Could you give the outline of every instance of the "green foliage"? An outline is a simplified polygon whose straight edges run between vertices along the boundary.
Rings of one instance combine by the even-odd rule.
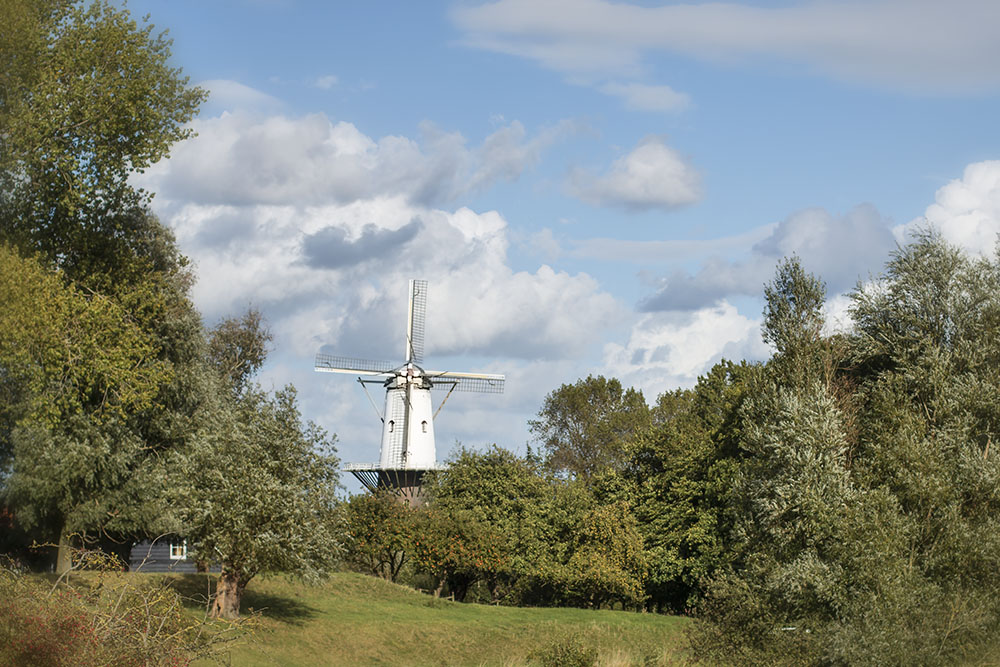
[[[546,452],[549,464],[553,469],[588,483],[598,472],[621,467],[627,443],[650,426],[650,411],[641,392],[632,388],[625,390],[617,379],[589,376],[571,385],[565,384],[547,396],[536,420],[529,420],[530,430]]]
[[[84,293],[63,281],[59,272],[47,271],[34,260],[20,258],[6,246],[0,246],[0,367],[3,371],[2,391],[7,399],[0,414],[0,444],[10,467],[5,489],[7,502],[18,509],[18,521],[31,528],[51,521],[75,531],[107,524],[109,511],[120,508],[121,493],[128,493],[131,474],[146,456],[144,446],[126,425],[130,415],[151,408],[161,385],[170,378],[168,367],[156,357],[154,346],[121,305],[101,295]]]
[[[247,382],[262,366],[267,357],[269,344],[273,339],[273,335],[267,329],[261,313],[257,310],[252,308],[240,318],[225,318],[216,325],[209,334],[208,349],[208,356],[217,373],[238,393],[245,387]]]
[[[76,254],[87,252],[94,241],[120,235],[129,212],[142,208],[150,196],[131,187],[128,178],[165,156],[170,145],[192,133],[184,124],[192,118],[205,92],[187,87],[187,78],[169,64],[169,42],[164,35],[153,36],[151,24],[137,26],[126,11],[101,0],[90,3],[35,0],[14,0],[4,3],[0,23],[19,26],[18,36],[0,39],[0,62],[7,64],[0,101],[0,124],[5,130],[0,149],[0,217],[5,234],[23,247],[37,249],[53,260],[73,264]]]
[[[681,612],[696,607],[703,595],[703,583],[734,557],[732,542],[728,538],[733,520],[733,489],[739,457],[737,444],[738,412],[747,394],[748,384],[758,369],[752,366],[722,361],[701,378],[693,390],[677,390],[660,396],[654,413],[658,426],[636,442],[630,451],[627,473],[634,483],[635,513],[649,564],[646,592],[653,607]]]
[[[626,443],[649,425],[649,411],[641,392],[631,388],[624,390],[617,379],[589,376],[572,385],[566,384],[550,393],[546,398],[536,420],[529,421],[530,429],[547,454],[549,464],[553,469],[588,482],[600,472],[619,467]]]
[[[447,470],[439,471],[428,479],[430,502],[417,529],[414,562],[417,569],[432,574],[461,600],[473,583],[481,581],[487,586],[492,600],[515,604],[599,606],[607,605],[640,606],[647,563],[635,518],[626,502],[598,503],[583,484],[554,477],[531,458],[520,458],[496,446],[486,452],[460,451]]]
[[[893,255],[883,276],[854,292],[855,331],[843,338],[820,339],[818,281],[786,265],[779,270],[781,289],[769,289],[769,312],[786,325],[772,327],[779,349],[740,410],[739,443],[741,459],[733,491],[737,513],[732,534],[739,546],[738,557],[714,579],[694,645],[707,659],[728,664],[771,662],[790,664],[953,664],[989,640],[1000,627],[1000,463],[993,445],[1000,419],[1000,408],[994,399],[1000,388],[1000,352],[996,333],[1000,318],[1000,260],[970,259],[929,232]]]
[[[344,561],[360,571],[384,578],[389,581],[395,581],[410,558],[415,530],[415,511],[392,493],[381,491],[373,494],[365,493],[353,496],[342,508],[346,533],[344,549]]]
[[[495,446],[483,453],[462,449],[453,457],[447,470],[430,475],[425,484],[433,507],[467,517],[471,521],[487,526],[501,537],[495,544],[501,567],[482,573],[486,578],[493,599],[519,600],[521,578],[536,573],[552,563],[565,562],[569,532],[579,519],[573,515],[576,506],[572,502],[554,503],[554,493],[564,501],[569,498],[561,492],[562,485],[547,477],[537,462],[519,458],[510,452]]]
[[[417,518],[412,545],[413,561],[415,569],[431,576],[438,584],[438,593],[446,586],[457,601],[463,601],[472,585],[478,581],[493,579],[506,567],[505,556],[499,545],[502,541],[502,534],[493,526],[477,519],[471,512],[454,508],[440,508],[431,506],[423,509]]]
[[[766,304],[762,329],[763,341],[776,347],[777,353],[771,361],[771,374],[782,381],[800,386],[808,384],[821,373],[829,370],[823,350],[824,342],[821,336],[824,323],[822,308],[825,298],[825,285],[820,279],[806,272],[796,256],[779,262],[774,280],[765,286]]]
[[[529,654],[529,659],[544,667],[592,667],[597,664],[598,653],[596,647],[586,645],[580,637],[575,636],[554,641],[550,644],[535,650]]]
[[[6,336],[0,361],[2,404],[0,411],[0,461],[9,475],[3,492],[19,521],[47,540],[59,531],[110,532],[122,537],[177,527],[160,491],[168,485],[165,454],[188,441],[197,428],[194,417],[205,396],[201,321],[186,295],[192,279],[171,235],[146,208],[150,195],[133,189],[128,178],[166,155],[170,144],[191,134],[186,126],[204,95],[168,64],[169,41],[153,34],[151,25],[137,26],[126,11],[103,1],[88,3],[65,0],[13,0],[0,4],[0,128],[0,235],[4,296],[0,316]]]
[[[228,617],[239,614],[239,600],[246,583],[259,573],[281,571],[316,577],[331,568],[339,557],[340,543],[335,518],[336,496],[339,478],[333,441],[319,426],[301,423],[294,388],[289,386],[271,396],[257,389],[247,389],[238,398],[221,394],[205,429],[182,463],[178,504],[187,540],[197,545],[195,557],[207,561],[218,560],[222,565],[222,587],[213,609],[216,614]]]
[[[566,590],[564,594],[571,603],[598,608],[605,604],[618,603],[624,608],[640,608],[644,600],[643,586],[647,564],[642,542],[635,517],[625,502],[596,507],[586,514],[576,535],[576,545],[566,567]]]

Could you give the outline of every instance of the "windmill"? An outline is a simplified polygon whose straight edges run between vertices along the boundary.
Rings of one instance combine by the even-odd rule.
[[[437,468],[433,421],[453,392],[503,393],[504,375],[424,370],[423,363],[427,286],[425,280],[410,280],[404,364],[398,366],[389,361],[374,361],[318,354],[315,365],[315,371],[356,375],[366,393],[368,384],[382,384],[386,391],[383,412],[378,416],[383,421],[379,464],[348,464],[344,469],[352,473],[367,489],[389,488],[416,505],[419,501],[421,482],[424,472]],[[447,391],[436,411],[432,411],[431,390]]]

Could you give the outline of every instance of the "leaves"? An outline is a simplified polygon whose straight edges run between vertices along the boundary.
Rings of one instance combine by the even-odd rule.
[[[623,459],[626,444],[650,425],[650,412],[641,391],[630,388],[624,391],[618,379],[589,376],[572,385],[564,384],[547,396],[536,420],[529,420],[529,429],[548,455],[548,463],[555,470],[588,482],[601,472],[619,467]]]

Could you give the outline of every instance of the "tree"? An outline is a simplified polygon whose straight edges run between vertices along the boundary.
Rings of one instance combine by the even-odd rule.
[[[625,608],[638,608],[642,606],[647,562],[636,520],[627,503],[620,502],[596,507],[583,517],[571,558],[564,568],[567,599],[573,603],[599,609],[603,604],[618,602]]]
[[[734,558],[734,545],[729,535],[733,520],[733,489],[740,459],[738,430],[740,410],[748,394],[747,388],[759,368],[750,364],[722,361],[701,377],[693,389],[669,392],[660,396],[654,411],[658,426],[638,439],[631,449],[626,473],[635,486],[631,498],[649,565],[646,589],[650,605],[679,613],[697,608],[704,596],[704,583]]]
[[[209,359],[222,379],[238,393],[245,387],[247,382],[262,366],[266,359],[273,336],[265,325],[262,314],[256,308],[250,308],[241,318],[223,318],[210,333],[208,349]]]
[[[222,572],[209,611],[212,616],[228,618],[238,617],[244,588],[259,573],[280,571],[315,577],[332,567],[339,557],[340,541],[335,515],[339,479],[333,439],[313,423],[302,425],[294,388],[289,386],[270,396],[256,388],[248,388],[237,398],[222,393],[202,436],[183,461],[184,482],[178,499],[186,538],[195,546],[195,558],[221,562]]]
[[[161,369],[157,376],[149,375],[151,401],[122,406],[113,419],[100,418],[107,397],[95,393],[86,374],[106,371],[96,364],[75,364],[78,382],[60,385],[64,399],[74,393],[80,409],[69,417],[4,433],[6,452],[12,453],[15,435],[22,440],[6,497],[17,504],[17,519],[33,523],[33,517],[47,515],[53,524],[119,536],[155,533],[174,523],[163,499],[165,454],[187,440],[197,428],[194,418],[206,390],[201,321],[186,295],[192,279],[171,235],[146,208],[151,195],[131,187],[128,178],[164,156],[171,143],[191,134],[186,125],[205,96],[168,64],[169,40],[152,34],[152,25],[137,26],[126,11],[103,1],[86,4],[69,0],[12,0],[0,6],[0,128],[0,240],[47,268],[58,268],[61,282],[92,305],[110,309],[150,348],[135,370]],[[101,340],[95,359],[115,356],[123,363],[132,351],[111,335]],[[70,489],[79,502],[52,505],[37,492],[43,488]],[[45,478],[20,488],[18,472],[30,469]],[[66,407],[53,404],[54,393],[33,394],[56,412]],[[3,392],[20,391],[5,376]],[[73,516],[55,517],[54,506]],[[41,313],[47,306],[39,301],[33,306]]]
[[[782,381],[802,385],[807,384],[821,373],[826,372],[828,381],[830,370],[821,351],[824,345],[822,334],[824,323],[822,308],[825,301],[825,285],[820,279],[805,271],[799,259],[795,256],[782,260],[778,265],[774,280],[765,286],[764,293],[766,301],[762,331],[762,339],[776,348],[777,353],[771,361],[774,373],[781,376]]]
[[[537,461],[519,457],[507,450],[494,446],[487,451],[479,452],[462,448],[449,462],[448,468],[428,476],[425,482],[430,505],[446,515],[462,516],[504,537],[492,545],[496,558],[489,561],[490,567],[477,570],[477,578],[486,582],[492,602],[503,600],[516,604],[528,599],[538,603],[546,599],[530,590],[541,575],[569,559],[571,536],[587,506],[567,490],[565,482],[550,478]]]
[[[125,234],[132,213],[143,209],[151,196],[131,186],[129,178],[165,156],[171,144],[192,134],[187,124],[206,94],[188,86],[188,79],[168,64],[170,43],[163,34],[153,36],[151,23],[139,28],[126,11],[101,0],[86,5],[66,0],[10,0],[0,11],[0,23],[17,27],[0,39],[0,62],[5,65],[0,96],[0,127],[5,128],[0,145],[0,219],[4,237],[22,248],[36,250],[65,266],[73,265],[95,245]]]
[[[477,582],[492,575],[504,567],[504,554],[501,549],[502,537],[495,527],[477,519],[471,512],[453,507],[443,508],[428,506],[419,510],[413,541],[413,563],[417,571],[430,575],[436,583],[435,596],[439,596],[446,586],[457,601],[464,601],[471,587]]]
[[[537,419],[529,421],[529,429],[548,455],[548,462],[553,469],[589,483],[599,472],[620,467],[625,456],[625,445],[650,426],[650,411],[640,391],[630,388],[624,391],[618,379],[589,376],[571,385],[565,383],[546,397]]]
[[[396,580],[405,564],[409,561],[412,552],[415,517],[415,511],[408,503],[400,502],[399,497],[386,491],[379,491],[375,493],[364,493],[352,496],[343,508],[346,532],[345,561],[364,572],[392,581]]]
[[[150,408],[162,383],[169,377],[169,369],[156,357],[154,346],[118,303],[97,294],[85,294],[64,282],[59,272],[48,271],[35,261],[21,258],[8,247],[0,245],[0,374],[5,401],[0,413],[0,437],[5,501],[17,509],[18,522],[30,528],[52,526],[62,535],[106,524],[121,507],[122,494],[128,494],[137,462],[145,456],[143,443],[128,432],[129,415]]]
[[[853,292],[854,332],[836,339],[819,339],[816,317],[785,317],[796,309],[776,302],[819,282],[801,274],[784,289],[769,291],[769,311],[791,327],[770,329],[789,334],[740,409],[739,444],[742,458],[733,494],[736,516],[732,537],[741,546],[736,559],[712,581],[697,643],[709,659],[737,665],[782,660],[795,664],[953,664],[993,638],[1000,627],[1000,519],[1000,460],[993,445],[1000,417],[995,397],[1000,389],[1000,260],[971,259],[930,232],[894,252],[883,274]],[[809,311],[819,313],[818,301],[802,299]]]

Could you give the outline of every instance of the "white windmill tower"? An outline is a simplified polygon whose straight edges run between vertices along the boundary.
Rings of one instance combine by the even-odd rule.
[[[407,498],[410,503],[418,503],[421,480],[425,472],[437,468],[433,421],[453,391],[461,391],[498,394],[503,392],[504,375],[426,370],[422,369],[425,326],[427,281],[412,279],[409,283],[409,302],[404,365],[397,366],[391,362],[366,360],[317,354],[315,371],[358,375],[358,382],[362,384],[382,383],[386,390],[384,411],[379,415],[383,423],[379,464],[348,464],[344,469],[355,475],[366,488],[373,491],[379,488],[388,488]],[[436,412],[432,409],[431,390],[447,390]]]

